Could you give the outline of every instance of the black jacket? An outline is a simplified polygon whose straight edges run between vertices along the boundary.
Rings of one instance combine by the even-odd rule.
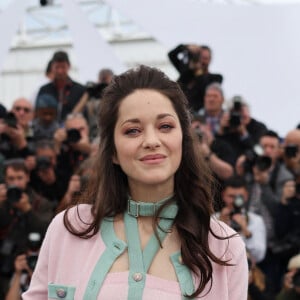
[[[65,87],[63,93],[63,100],[59,102],[59,95],[58,90],[55,84],[55,82],[51,82],[47,84],[42,86],[39,91],[37,97],[38,97],[43,94],[48,94],[52,96],[57,100],[58,106],[58,120],[59,122],[64,121],[67,115],[72,112],[73,109],[79,101],[85,91],[85,87],[69,78],[68,77],[68,82]]]

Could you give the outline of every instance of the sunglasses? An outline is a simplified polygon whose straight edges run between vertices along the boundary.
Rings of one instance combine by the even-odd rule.
[[[26,113],[27,113],[31,112],[31,108],[18,106],[16,106],[12,109],[18,112],[22,110]]]

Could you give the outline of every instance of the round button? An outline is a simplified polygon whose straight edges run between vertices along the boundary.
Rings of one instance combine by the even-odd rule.
[[[179,263],[182,264],[183,264],[182,256],[179,256],[178,259]]]
[[[58,289],[57,288],[56,293],[59,298],[65,298],[67,294],[67,292],[63,289]]]
[[[134,273],[133,275],[133,279],[137,282],[142,280],[143,279],[143,275],[140,273]]]

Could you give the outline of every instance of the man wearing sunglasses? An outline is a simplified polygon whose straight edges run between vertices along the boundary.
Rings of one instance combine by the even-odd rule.
[[[11,111],[4,116],[0,123],[0,152],[4,155],[6,159],[11,158],[17,157],[21,157],[26,158],[30,154],[30,150],[33,146],[33,142],[32,140],[33,134],[31,126],[31,122],[33,118],[33,109],[31,103],[27,99],[23,98],[18,98],[13,103]]]
[[[30,131],[30,125],[33,118],[33,108],[31,103],[27,99],[23,98],[18,98],[20,99],[15,100],[13,104],[12,111],[17,119],[18,123],[23,129],[26,135],[27,135],[28,131]]]

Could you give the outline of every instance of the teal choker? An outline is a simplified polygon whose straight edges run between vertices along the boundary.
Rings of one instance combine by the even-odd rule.
[[[169,197],[161,200],[161,201],[155,203],[141,202],[133,201],[129,195],[128,202],[128,207],[127,211],[128,215],[138,218],[140,216],[154,216],[159,209],[164,204],[174,196],[175,195],[173,195]],[[177,214],[178,208],[177,204],[174,202],[167,206],[160,212],[159,217],[169,219],[174,219]]]

